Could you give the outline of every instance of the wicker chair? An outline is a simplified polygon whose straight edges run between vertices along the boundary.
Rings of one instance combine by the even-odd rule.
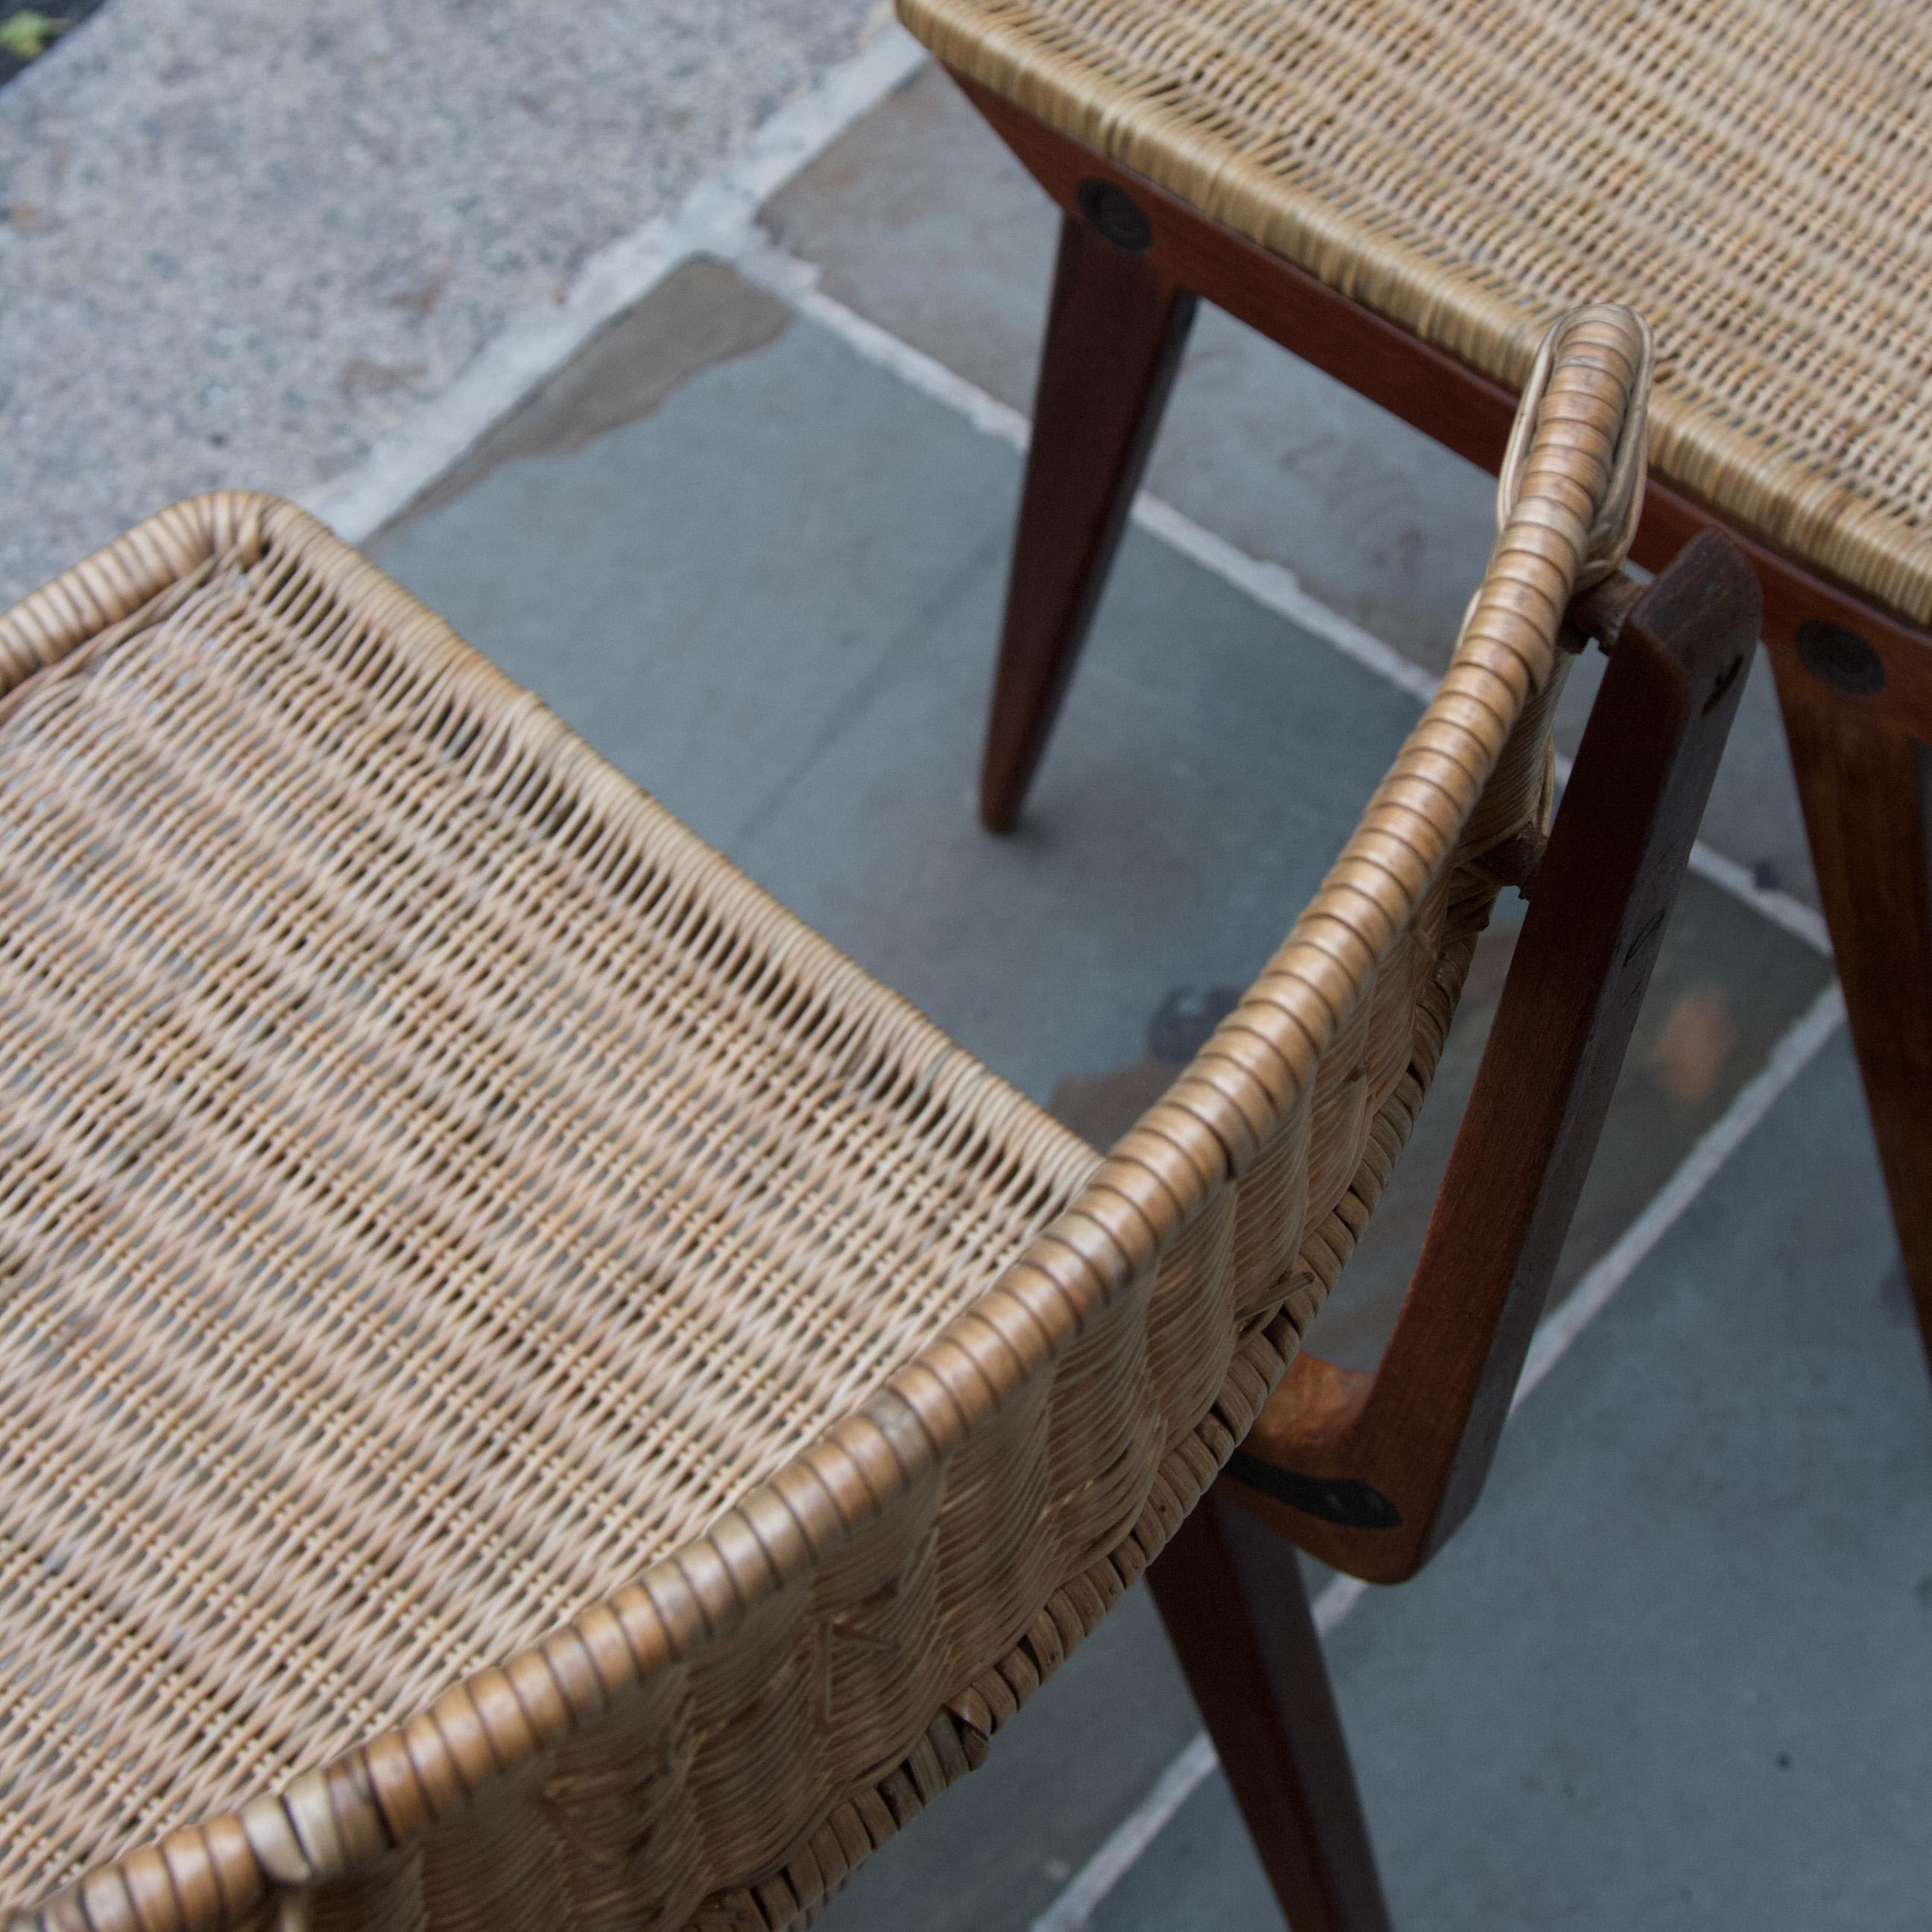
[[[1559,324],[1526,404],[1496,547],[1450,670],[1314,903],[1189,1071],[1104,1160],[772,902],[328,531],[284,503],[220,494],[159,514],[0,618],[0,1909],[9,1928],[206,1932],[215,1928],[783,1928],[808,1918],[854,1865],[959,1774],[1174,1534],[1282,1376],[1407,1133],[1499,877],[1520,874],[1551,808],[1548,735],[1564,610],[1630,609],[1615,572],[1640,500],[1648,336],[1626,310],[1595,309]],[[1756,620],[1742,565],[1711,552],[1674,609],[1722,644],[1732,681]],[[1703,784],[1735,697],[1719,682],[1649,737],[1702,742]],[[1678,826],[1644,890],[1666,907],[1684,862]]]
[[[1932,1346],[1932,836],[1919,801],[1932,735],[1932,382],[1928,382],[1932,167],[1932,14],[1905,3],[1848,8],[1834,0],[1556,0],[1513,7],[1471,0],[898,0],[899,10],[1065,214],[982,799],[989,825],[1010,824],[1045,740],[1168,388],[1196,296],[1222,308],[1474,461],[1494,469],[1544,318],[1609,286],[1645,313],[1667,344],[1653,408],[1654,474],[1633,556],[1657,567],[1702,527],[1732,532],[1764,585],[1768,650],[1874,1128],[1927,1348]]]

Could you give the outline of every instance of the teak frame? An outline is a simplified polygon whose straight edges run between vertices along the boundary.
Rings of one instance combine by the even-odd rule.
[[[1010,827],[1039,758],[1140,475],[1198,297],[1216,304],[1466,458],[1494,472],[1506,445],[1517,398],[1502,386],[1201,214],[1184,201],[1053,130],[982,87],[953,75],[982,116],[1063,211],[1064,220],[981,791],[982,818],[994,830]],[[1652,476],[1633,558],[1659,569],[1702,530],[1724,530],[1738,544],[1762,586],[1763,626],[1856,1052],[1923,1342],[1932,1360],[1932,633],[1732,525],[1712,508]]]
[[[1758,638],[1767,643],[1890,1198],[1928,1354],[1932,1348],[1932,896],[1928,891],[1927,741],[1932,741],[1932,635],[1736,529],[1706,506],[1652,478],[1633,556],[1662,573],[1648,592],[1619,579],[1573,608],[1573,622],[1615,650],[1546,852],[1517,855],[1530,910],[1416,1273],[1380,1366],[1370,1376],[1298,1358],[1216,1491],[1150,1573],[1150,1582],[1280,1900],[1297,1932],[1377,1932],[1388,1924],[1337,1716],[1293,1550],[1255,1532],[1255,1520],[1336,1568],[1382,1582],[1413,1576],[1461,1522],[1479,1495],[1577,1199]],[[991,830],[1010,828],[1046,744],[1144,468],[1198,299],[1210,301],[1472,461],[1498,467],[1517,404],[1509,391],[956,74],[952,76],[1064,214],[982,779],[980,815]]]
[[[1624,578],[1572,606],[1572,618],[1611,648],[1610,663],[1544,850],[1520,855],[1528,910],[1409,1290],[1380,1365],[1372,1375],[1343,1371],[1306,1352],[1298,1357],[1205,1505],[1150,1568],[1148,1580],[1262,1858],[1294,1932],[1381,1932],[1388,1923],[1320,1649],[1291,1543],[1349,1573],[1388,1582],[1412,1576],[1457,1527],[1478,1497],[1591,1161],[1742,690],[1762,613],[1758,587],[1738,547],[1720,532],[1701,533],[1640,596]],[[1277,1534],[1272,1556],[1243,1531],[1244,1512]]]

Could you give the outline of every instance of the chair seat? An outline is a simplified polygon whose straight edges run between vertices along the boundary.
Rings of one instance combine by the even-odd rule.
[[[1605,0],[1505,6],[1468,0],[899,0],[902,16],[946,64],[1041,120],[1514,388],[1552,314],[1614,287],[1650,321],[1660,347],[1651,425],[1655,471],[1786,550],[1922,622],[1932,614],[1932,16],[1917,5]]]
[[[0,707],[0,1902],[31,1898],[128,1843],[286,1782],[541,1636],[688,1538],[852,1408],[980,1292],[1096,1164],[1091,1150],[784,912],[431,620],[296,513],[239,502],[176,525],[193,567],[154,609],[26,681]]]
[[[1246,1432],[1354,1244],[1414,1118],[1496,886],[1480,856],[1546,817],[1558,613],[1594,538],[1586,508],[1617,472],[1642,338],[1624,311],[1573,318],[1563,375],[1587,436],[1551,433],[1520,536],[1502,541],[1456,662],[1317,900],[1196,1063],[1107,1162],[760,892],[365,561],[292,507],[242,494],[200,498],[153,518],[0,618],[0,1920],[12,1932],[265,1932],[284,1906],[324,1926],[789,1927],[952,1778],[1142,1572]]]

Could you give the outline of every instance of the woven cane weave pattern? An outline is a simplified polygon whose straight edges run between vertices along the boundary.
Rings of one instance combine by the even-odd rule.
[[[1609,0],[1592,6],[1485,0],[899,0],[902,16],[943,60],[1064,133],[1150,178],[1207,214],[1515,388],[1547,317],[1606,286],[1623,291],[1665,343],[1652,420],[1658,472],[1791,551],[1922,621],[1932,619],[1932,213],[1922,185],[1932,170],[1932,19],[1922,6],[1829,0]]]
[[[15,1425],[1,1454],[32,1494],[18,1582],[45,1641],[77,1658],[110,1645],[174,1703],[171,1724],[116,1743],[130,1834],[242,1797],[355,1742],[546,1630],[709,1522],[738,1492],[864,1395],[1068,1196],[1092,1158],[892,998],[837,964],[657,813],[644,848],[506,703],[496,728],[434,660],[412,666],[301,562],[299,548],[223,570],[156,629],[20,690],[4,718],[4,830],[8,1190],[0,1236],[26,1274],[1,1345]],[[83,1767],[50,1708],[43,1748],[16,1766],[20,1795],[43,1804]],[[169,1582],[96,1630],[89,1618],[130,1550]],[[333,1573],[326,1592],[287,1553],[307,1540]],[[33,1064],[48,1039],[69,1046],[56,1078]],[[118,1691],[106,1673],[59,1672],[105,1696]],[[201,1762],[182,1761],[180,1732],[202,1730]],[[737,1209],[752,1174],[764,1212]],[[14,1687],[25,1721],[41,1686]]]
[[[1466,859],[1546,812],[1555,628],[1630,454],[1647,343],[1625,311],[1566,322],[1456,662],[1318,898],[1173,1093],[1103,1162],[760,893],[367,565],[286,506],[227,496],[170,512],[0,620],[0,1889],[20,1928],[784,1926],[809,1916],[856,1862],[957,1775],[1140,1572],[1246,1429],[1349,1250],[1419,1103],[1492,888]]]
[[[813,1838],[765,1882],[712,1900],[694,1923],[706,1932],[757,1932],[807,1922],[856,1865],[947,1786],[983,1760],[992,1738],[1139,1577],[1241,1441],[1300,1344],[1297,1318],[1286,1312],[1240,1343],[1213,1410],[1162,1462],[1140,1519],[1111,1555],[1058,1592],[1014,1649],[946,1706],[902,1764],[835,1811]],[[1450,938],[1417,1010],[1412,1064],[1372,1124],[1361,1162],[1348,1192],[1304,1242],[1301,1260],[1318,1303],[1347,1262],[1404,1146],[1436,1066],[1479,929],[1493,893],[1476,875],[1465,874],[1466,892],[1449,915]]]

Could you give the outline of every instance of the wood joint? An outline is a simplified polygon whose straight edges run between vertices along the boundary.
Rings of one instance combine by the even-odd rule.
[[[1646,587],[1626,580],[1580,601],[1592,632],[1620,634],[1547,842],[1520,834],[1478,861],[1496,875],[1534,876],[1535,890],[1408,1291],[1376,1370],[1364,1376],[1299,1353],[1244,1442],[1228,1495],[1312,1556],[1370,1581],[1396,1582],[1415,1573],[1454,1532],[1480,1493],[1580,1193],[1742,687],[1740,670],[1761,627],[1760,594],[1743,553],[1730,538],[1706,532]]]
[[[1563,629],[1564,641],[1573,650],[1580,650],[1586,641],[1594,640],[1606,654],[1612,651],[1627,620],[1642,598],[1648,586],[1624,572],[1620,572],[1586,589],[1573,599],[1566,614]],[[1577,641],[1568,643],[1573,634]]]
[[[1513,888],[1527,898],[1549,844],[1547,835],[1535,829],[1526,829],[1476,856],[1472,862],[1483,873],[1502,886]]]

